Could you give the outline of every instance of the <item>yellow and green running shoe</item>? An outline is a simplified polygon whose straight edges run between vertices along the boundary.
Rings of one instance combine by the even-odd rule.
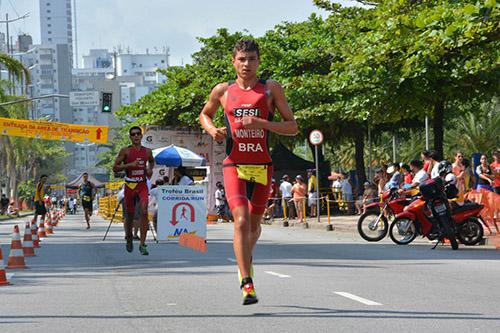
[[[251,278],[247,277],[247,278],[242,279],[241,290],[242,290],[243,300],[243,305],[249,305],[253,304],[258,303],[258,298],[257,298],[253,282]]]

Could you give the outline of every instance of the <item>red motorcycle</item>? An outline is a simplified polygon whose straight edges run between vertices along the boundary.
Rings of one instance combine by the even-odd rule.
[[[443,190],[444,186],[442,180],[438,178],[430,181],[425,184],[420,186],[421,196],[405,208],[403,212],[397,215],[395,220],[391,224],[389,233],[390,237],[396,244],[405,245],[411,243],[419,233],[430,240],[438,240],[435,247],[446,237],[450,240],[451,246],[454,250],[458,249],[457,237],[463,245],[475,245],[482,239],[484,231],[478,216],[483,207],[473,203],[467,203],[462,206],[452,208]]]
[[[399,196],[397,187],[386,191],[382,194],[382,200],[366,205],[365,212],[359,218],[357,225],[358,231],[361,237],[367,241],[374,242],[379,241],[384,238],[387,234],[389,227],[388,219],[393,219],[397,214],[402,213],[404,208],[411,202],[410,200]]]

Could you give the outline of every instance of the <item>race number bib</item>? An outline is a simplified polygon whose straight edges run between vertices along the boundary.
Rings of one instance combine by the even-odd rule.
[[[237,165],[237,170],[238,178],[246,181],[258,183],[263,185],[267,185],[268,181],[268,165]]]

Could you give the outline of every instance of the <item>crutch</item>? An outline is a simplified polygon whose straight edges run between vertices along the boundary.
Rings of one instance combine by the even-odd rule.
[[[114,213],[111,220],[109,224],[106,232],[104,236],[102,241],[106,241],[105,240],[110,229],[112,223],[119,208],[120,207],[123,200],[123,198],[117,205],[115,209]]]

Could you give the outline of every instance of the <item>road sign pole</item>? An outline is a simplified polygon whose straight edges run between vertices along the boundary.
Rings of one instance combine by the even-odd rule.
[[[318,145],[315,145],[315,155],[316,175],[316,192],[317,196],[316,201],[316,209],[317,221],[319,224],[320,220],[320,212],[321,214],[320,204],[319,177],[319,166],[318,149]]]

